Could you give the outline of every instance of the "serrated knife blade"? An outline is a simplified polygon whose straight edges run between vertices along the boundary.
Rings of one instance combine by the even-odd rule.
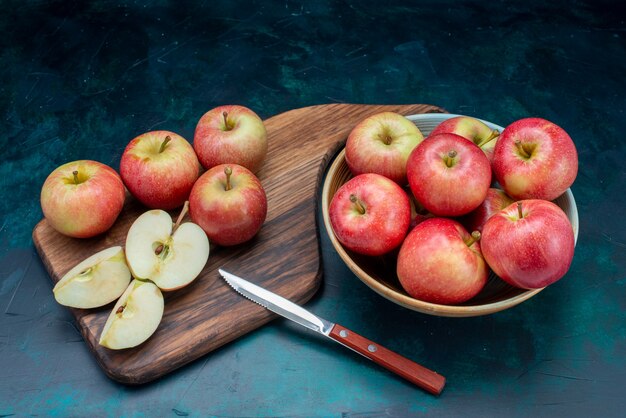
[[[218,269],[219,273],[232,288],[243,296],[273,312],[332,339],[351,349],[431,393],[437,395],[441,393],[445,384],[445,378],[437,373],[422,366],[384,347],[365,338],[341,325],[325,320],[296,304],[266,289],[222,269]]]

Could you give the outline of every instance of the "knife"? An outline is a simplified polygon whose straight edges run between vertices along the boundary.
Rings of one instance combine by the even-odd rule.
[[[278,295],[226,271],[219,269],[220,274],[232,288],[242,295],[271,311],[330,338],[351,349],[431,393],[437,395],[441,393],[445,384],[445,377],[420,365],[359,335],[343,326],[326,320],[317,316],[296,304]]]

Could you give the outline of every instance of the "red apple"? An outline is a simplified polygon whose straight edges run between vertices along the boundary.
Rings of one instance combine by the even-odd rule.
[[[235,164],[222,164],[214,167],[205,172],[196,182],[191,192],[189,200],[189,208],[191,219],[205,231],[210,241],[216,244],[224,246],[230,246],[239,244],[249,240],[259,231],[266,217],[267,211],[267,200],[265,192],[258,178],[249,170],[242,166]]]
[[[411,154],[407,163],[407,174],[410,187],[417,200],[423,205],[425,209],[437,216],[458,216],[468,213],[478,207],[484,200],[490,185],[491,177],[490,163],[484,153],[474,144],[455,134],[440,134],[427,137]]]
[[[493,155],[495,146],[500,132],[491,128],[478,119],[466,116],[457,116],[446,120],[437,125],[430,135],[434,135],[444,133],[451,133],[456,134],[471,141],[483,150],[490,162],[493,162]]]
[[[490,188],[487,193],[485,200],[481,203],[479,207],[461,218],[460,221],[468,231],[477,231],[482,232],[484,225],[489,218],[514,202],[504,191],[494,188]]]
[[[486,283],[488,276],[488,268],[482,256],[479,241],[480,233],[474,232],[471,236],[458,222],[444,218],[430,218],[417,225],[407,236],[400,249],[397,260],[397,274],[401,285],[411,297],[432,303],[453,304],[465,302],[479,293]]]
[[[143,134],[133,139],[127,146],[122,156],[120,164],[120,173],[125,184],[133,196],[147,207],[169,210],[181,206],[188,198],[192,187],[199,175],[200,165],[192,147],[184,138],[172,132],[166,131],[151,131]]]
[[[485,259],[493,271],[505,281],[514,286],[527,289],[542,288],[562,278],[568,270],[573,259],[575,242],[572,226],[564,212],[555,204],[548,201],[531,199],[516,202],[490,218],[483,228],[482,248]]]
[[[207,169],[225,163],[242,165],[254,173],[258,172],[267,153],[268,146],[266,130],[262,120],[251,110],[243,106],[227,105],[215,108],[207,112],[200,118],[195,131],[193,146],[202,165]]]
[[[115,170],[99,162],[88,160],[80,160],[65,164],[55,169],[48,177],[42,186],[40,201],[44,216],[53,228],[64,235],[80,238],[88,238],[105,232],[112,226],[122,209],[125,198],[125,190],[121,179]]]
[[[505,128],[497,143],[494,154],[494,174],[498,182],[513,199],[538,199],[553,200],[566,191],[572,184],[576,178],[578,167],[578,160],[576,148],[570,136],[561,128],[553,123],[541,118],[526,118],[514,122]]]
[[[409,230],[411,230],[417,225],[427,219],[435,216],[430,213],[425,209],[421,203],[416,200],[411,191],[409,186],[405,186],[404,190],[407,195],[409,199],[411,211],[411,219],[409,227]]]
[[[408,196],[396,183],[381,175],[370,173],[356,176],[340,187],[332,198],[329,208],[329,216],[333,231],[340,243],[348,249],[357,253],[368,255],[382,255],[399,246],[406,235],[409,226],[411,213]]]
[[[411,152],[423,139],[423,135],[415,124],[400,114],[389,112],[383,112],[369,117],[360,122],[351,132],[347,140],[345,149],[346,161],[353,175],[368,173],[374,173],[382,175],[402,185],[407,184],[406,163]]]

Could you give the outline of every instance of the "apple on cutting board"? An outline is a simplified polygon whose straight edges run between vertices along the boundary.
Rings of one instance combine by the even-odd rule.
[[[223,164],[214,167],[205,172],[195,184],[190,194],[189,207],[191,219],[205,231],[211,242],[223,246],[230,246],[240,244],[253,238],[260,229],[267,215],[267,198],[264,190],[259,180],[251,171],[244,167],[236,164]]]
[[[191,145],[181,136],[169,131],[151,131],[138,136],[129,143],[123,153],[120,163],[120,172],[124,183],[132,195],[149,208],[170,210],[179,207],[187,200],[192,187],[199,175],[200,165]]]
[[[79,160],[64,164],[52,171],[43,184],[41,191],[40,202],[44,216],[52,228],[65,235],[77,238],[88,238],[101,234],[110,228],[117,218],[123,207],[125,199],[125,190],[121,179],[115,170],[99,162],[88,160]]]
[[[237,164],[247,168],[254,173],[258,172],[266,156],[268,147],[266,130],[263,122],[255,112],[243,106],[233,105],[226,105],[217,107],[205,113],[198,122],[194,136],[193,146],[202,166],[207,170],[221,164]]]
[[[77,265],[65,274],[53,288],[54,297],[60,305],[85,309],[103,306],[114,301],[125,291],[131,279],[131,275],[126,263],[124,251],[121,246],[116,246],[101,251],[89,257]]]

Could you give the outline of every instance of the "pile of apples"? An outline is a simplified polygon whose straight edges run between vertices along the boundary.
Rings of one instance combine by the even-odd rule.
[[[439,124],[426,139],[410,120],[396,113],[384,112],[369,117],[355,126],[346,141],[345,160],[354,177],[339,188],[331,200],[329,215],[334,234],[346,249],[368,256],[378,256],[397,250],[396,272],[401,285],[410,296],[430,303],[457,304],[470,300],[485,287],[490,269],[501,279],[514,286],[526,289],[542,288],[562,278],[571,266],[575,242],[573,228],[566,214],[552,201],[565,192],[575,180],[578,169],[578,158],[575,146],[569,135],[556,124],[541,118],[525,118],[513,122],[500,133],[477,119],[465,116],[452,117]]]
[[[135,220],[128,231],[124,248],[117,246],[103,250],[84,260],[65,274],[53,289],[56,300],[64,306],[87,309],[104,306],[118,299],[101,333],[99,344],[113,350],[134,347],[146,341],[156,330],[163,316],[164,302],[162,291],[172,291],[188,285],[201,273],[209,257],[210,243],[223,246],[237,245],[252,239],[261,228],[267,214],[267,198],[261,183],[255,174],[261,167],[267,153],[267,134],[262,120],[251,110],[242,106],[229,105],[215,108],[204,114],[197,124],[192,145],[179,135],[168,131],[147,132],[130,141],[122,154],[119,174],[112,168],[95,161],[83,160],[70,162],[55,169],[45,181],[41,191],[41,206],[48,223],[61,234],[76,238],[88,238],[102,234],[112,227],[123,208],[127,191],[149,209]],[[183,207],[175,224],[168,212]],[[192,222],[182,222],[188,212]]]

